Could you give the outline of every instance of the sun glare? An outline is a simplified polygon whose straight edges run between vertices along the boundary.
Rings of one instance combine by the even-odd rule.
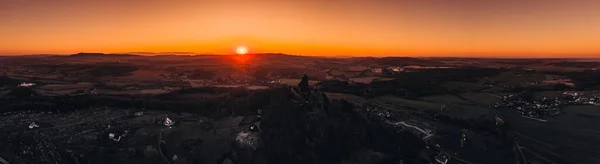
[[[247,53],[248,51],[248,49],[244,46],[238,46],[236,49],[236,53],[239,55],[243,55]]]

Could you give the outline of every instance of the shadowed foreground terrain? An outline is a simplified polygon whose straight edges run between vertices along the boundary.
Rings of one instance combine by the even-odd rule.
[[[281,54],[254,54],[243,56],[149,56],[83,53],[66,56],[49,55],[0,57],[0,163],[19,163],[256,163],[339,163],[343,164],[382,163],[457,163],[475,164],[600,163],[599,148],[600,88],[600,63],[579,59],[474,59],[452,58],[336,58],[306,57]],[[297,86],[303,73],[309,76],[310,93],[302,92]]]
[[[426,153],[425,143],[405,130],[398,131],[381,125],[382,120],[370,118],[365,114],[361,114],[356,107],[344,100],[329,100],[324,93],[315,91],[307,101],[288,87],[266,90],[266,94],[254,93],[253,98],[262,99],[265,104],[255,104],[263,107],[259,116],[257,110],[237,111],[236,116],[220,116],[222,112],[230,113],[235,111],[213,111],[214,117],[203,117],[195,113],[172,111],[139,111],[105,107],[84,109],[57,113],[26,111],[3,113],[1,151],[5,159],[14,163],[107,163],[162,163],[166,160],[175,163],[222,163],[227,160],[238,163],[386,163],[403,160],[419,163],[427,163],[427,157],[419,157],[420,152]],[[167,127],[161,122],[167,117],[177,122],[175,125]],[[90,98],[84,102],[91,104],[95,101],[108,101],[101,99]],[[116,141],[109,138],[110,134],[121,135],[120,140]],[[40,127],[28,128],[30,122],[34,122]],[[47,101],[52,104],[56,99]],[[144,114],[136,115],[137,111]]]

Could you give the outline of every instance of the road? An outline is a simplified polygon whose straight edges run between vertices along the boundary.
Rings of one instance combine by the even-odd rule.
[[[8,162],[1,157],[0,158],[0,162],[3,164],[9,164],[9,162]]]
[[[388,123],[398,126],[398,125],[402,125],[406,127],[409,127],[415,129],[424,134],[425,134],[425,137],[423,137],[424,140],[429,138],[433,136],[433,134],[429,133],[426,131],[417,126],[412,125],[408,124],[403,121],[398,122],[394,123],[392,123],[388,121]]]
[[[547,162],[548,162],[552,164],[556,164],[556,163],[536,153],[533,153],[535,152],[529,150],[524,147],[518,146],[519,151],[522,153],[523,151],[524,150],[528,152],[529,153],[534,155],[540,159],[545,160]],[[526,159],[524,155],[523,157],[525,159]]]
[[[171,163],[164,155],[161,148],[162,137],[163,133],[163,129],[162,128],[159,134],[159,138],[158,142],[157,149],[160,155],[167,164],[171,164]]]
[[[484,93],[487,94],[491,96],[493,96],[499,98],[503,98],[503,97],[495,94],[489,93]]]
[[[397,125],[401,125],[415,129],[427,136],[423,137],[423,140],[425,140],[435,135],[428,133],[423,129],[417,126],[412,125],[408,124],[403,121],[392,123],[388,121],[388,123],[390,123],[397,126]],[[454,155],[434,146],[429,146],[429,148],[433,149],[438,152],[443,153],[444,153],[454,160],[464,164],[472,164],[472,163],[462,159],[457,156]]]
[[[91,121],[81,121],[77,122],[68,124],[61,125],[47,128],[37,128],[39,129],[25,131],[24,133],[36,132],[44,130],[48,130],[53,129],[66,127],[82,124],[89,122]]]

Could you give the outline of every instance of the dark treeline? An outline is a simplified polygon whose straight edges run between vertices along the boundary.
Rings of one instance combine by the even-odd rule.
[[[135,71],[139,69],[137,66],[129,65],[121,63],[97,63],[93,64],[51,64],[29,65],[25,65],[26,67],[33,68],[37,68],[44,69],[50,72],[58,72],[63,75],[67,75],[71,71],[82,70],[86,70],[87,73],[92,76],[123,76],[131,72]]]
[[[538,73],[540,73],[556,75],[564,76],[565,78],[569,79],[575,84],[575,88],[572,89],[581,90],[596,90],[600,89],[600,71],[594,70],[584,70],[586,71],[576,72],[568,72],[546,71],[542,71]]]
[[[559,66],[566,67],[583,68],[596,68],[600,67],[600,62],[575,62],[563,61],[559,61],[561,62],[556,62],[548,63],[547,65]]]
[[[396,74],[396,78],[403,78],[407,80],[417,79],[418,80],[425,80],[430,81],[436,83],[448,81],[467,82],[478,82],[481,78],[488,77],[496,75],[505,70],[501,69],[485,68],[449,68],[447,69],[423,69],[415,70],[411,72],[401,72]]]
[[[503,70],[498,69],[455,68],[457,69],[441,69],[421,70],[413,72],[404,72],[396,73],[392,76],[396,79],[388,81],[375,81],[368,84],[355,84],[342,81],[325,81],[320,83],[319,85],[324,91],[329,92],[347,93],[367,97],[373,97],[387,95],[393,95],[405,98],[414,98],[423,96],[453,92],[458,92],[456,91],[451,91],[441,86],[445,82],[451,81],[466,82],[475,82],[480,80],[481,78],[496,75]]]
[[[20,84],[20,80],[14,79],[7,76],[0,75],[0,87],[3,86],[15,86]]]
[[[585,90],[596,90],[600,89],[600,72],[598,71],[582,71],[584,72],[571,73],[566,76],[570,77],[578,89]]]

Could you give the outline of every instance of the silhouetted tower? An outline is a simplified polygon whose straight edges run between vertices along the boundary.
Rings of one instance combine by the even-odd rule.
[[[302,78],[298,85],[299,88],[301,92],[308,92],[309,90],[309,81],[308,76],[304,73]]]

